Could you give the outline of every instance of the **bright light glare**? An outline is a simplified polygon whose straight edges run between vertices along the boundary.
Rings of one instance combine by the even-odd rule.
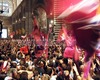
[[[50,23],[53,24],[53,20],[51,20]]]
[[[2,29],[2,33],[1,37],[3,38],[7,38],[7,29]]]
[[[100,22],[100,14],[99,14],[95,16],[94,15],[93,19],[90,20],[90,22]]]

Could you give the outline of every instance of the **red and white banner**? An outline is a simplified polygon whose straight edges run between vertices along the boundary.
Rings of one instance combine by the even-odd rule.
[[[67,8],[57,17],[61,19],[62,18],[66,20],[66,22],[70,22],[82,19],[87,19],[92,17],[96,15],[97,7],[98,9],[100,2],[99,4],[99,0],[90,0],[92,1],[86,0],[72,0],[70,1],[66,0],[65,4],[67,5],[69,2],[69,5],[65,7]],[[60,1],[62,2],[63,0]]]

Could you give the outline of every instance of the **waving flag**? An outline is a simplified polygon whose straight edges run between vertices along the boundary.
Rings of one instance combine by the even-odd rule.
[[[73,23],[83,23],[84,22],[88,24],[86,25],[90,24],[88,25],[93,24],[97,24],[100,23],[100,4],[96,11],[96,14],[92,17],[87,19],[87,18],[77,20],[70,22]],[[91,25],[91,26],[92,26],[93,25]]]
[[[87,62],[84,64],[84,70],[83,68],[84,72],[84,79],[87,79],[88,78],[91,65],[91,60]]]
[[[58,7],[57,10],[59,11],[59,15],[65,11],[65,10],[70,8],[75,5],[81,2],[83,0],[57,0],[56,2],[58,3]]]
[[[74,47],[66,47],[65,52],[64,50],[63,57],[66,58],[73,58],[74,56],[75,51]]]
[[[62,18],[66,20],[68,22],[77,21],[75,20],[85,19],[83,18],[87,19],[93,17],[96,13],[96,11],[99,5],[99,0],[93,0],[89,1],[85,0],[79,0],[79,2],[77,2],[77,3],[73,5],[73,4],[73,2],[69,3],[72,4],[71,6],[70,4],[70,6],[66,8],[66,10],[61,13],[58,17],[58,18]],[[77,0],[72,0],[75,1]],[[67,2],[68,2],[68,1],[67,0]],[[66,2],[66,4],[67,4],[67,3]],[[76,16],[77,15],[79,16]]]
[[[64,31],[64,27],[62,27],[58,35],[57,42],[60,42],[65,40],[66,39]]]
[[[80,52],[77,46],[75,46],[74,58],[75,61],[78,61],[79,59],[79,58],[81,51]]]
[[[73,33],[74,34],[77,42],[77,45],[84,49],[87,53],[86,53],[85,61],[88,61],[90,57],[94,54],[95,51],[94,46],[96,46],[97,45],[97,40],[100,37],[100,35],[98,31],[100,31],[100,20],[99,17],[100,17],[100,0],[91,0],[90,2],[89,0],[78,0],[78,1],[77,0],[72,0],[70,2],[68,2],[68,0],[64,0],[65,1],[65,4],[68,4],[69,3],[69,5],[63,9],[62,13],[58,16],[59,19],[64,19],[67,23],[70,23],[72,27],[73,30]],[[67,1],[68,3],[66,3],[66,1]],[[93,43],[96,43],[96,44],[93,44]],[[61,2],[64,1],[62,0]],[[76,3],[74,3],[76,1]],[[63,7],[63,5],[62,6]],[[60,7],[59,7],[60,8]],[[66,8],[66,9],[65,9]]]
[[[90,24],[83,26],[77,29],[83,29],[84,30],[89,29],[93,29],[100,30],[100,23],[96,23],[98,24]]]
[[[77,21],[77,20],[71,23],[85,23],[87,24],[83,26],[78,29],[85,29],[83,30],[88,29],[93,29],[100,30],[100,5],[97,9],[96,14],[94,17],[87,19]]]
[[[66,28],[63,26],[62,27],[58,35],[57,42],[65,41],[66,45],[69,46],[71,44],[71,40],[69,36],[68,37],[68,32]]]
[[[100,14],[98,14],[96,15],[91,18],[78,20],[71,22],[72,23],[79,23],[86,22],[87,24],[98,23],[100,22]]]
[[[23,54],[28,54],[28,46],[24,46],[20,48],[20,52],[25,53]]]
[[[43,55],[43,52],[46,56],[45,57],[48,57],[48,37],[49,37],[49,33],[46,34],[46,33],[41,32],[38,27],[37,21],[36,18],[34,17],[33,23],[34,23],[34,30],[33,30],[32,34],[36,42],[37,46],[36,48],[36,52],[35,52],[36,54],[35,55],[36,57],[41,57]],[[42,47],[42,48],[41,48]],[[40,48],[41,48],[41,49]]]
[[[41,34],[40,30],[39,30],[36,18],[34,17],[33,21],[34,27],[34,31],[33,29],[32,33],[34,40],[35,38],[36,44],[41,45],[42,45]]]

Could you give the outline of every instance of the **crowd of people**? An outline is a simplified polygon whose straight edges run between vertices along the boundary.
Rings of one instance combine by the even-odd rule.
[[[100,60],[97,56],[93,56],[90,61],[91,61],[90,67],[89,69],[89,73],[86,74],[88,75],[85,75],[86,73],[84,69],[85,64],[89,64],[88,62],[84,62],[85,53],[84,50],[81,51],[80,56],[78,61],[76,61],[72,58],[64,58],[63,55],[66,45],[62,43],[59,43],[59,44],[54,41],[50,41],[49,43],[48,50],[48,57],[45,57],[45,53],[38,57],[36,55],[37,45],[33,42],[35,41],[31,40],[27,39],[29,40],[0,40],[0,80],[100,80]],[[28,47],[28,53],[21,52],[20,49],[20,48],[24,46],[27,45]],[[86,70],[87,72],[87,69]]]

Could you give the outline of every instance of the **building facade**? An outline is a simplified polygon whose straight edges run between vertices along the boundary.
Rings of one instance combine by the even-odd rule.
[[[52,1],[42,0],[23,0],[21,3],[14,12],[11,17],[12,19],[12,28],[14,29],[12,29],[15,33],[15,38],[20,38],[21,35],[29,34],[28,35],[32,33],[33,29],[34,29],[33,16],[35,16],[37,20],[37,25],[38,25],[40,30],[45,32],[49,31],[48,30],[51,23],[51,26],[53,26],[53,22],[50,21],[53,20],[54,16],[53,18],[53,3]]]

